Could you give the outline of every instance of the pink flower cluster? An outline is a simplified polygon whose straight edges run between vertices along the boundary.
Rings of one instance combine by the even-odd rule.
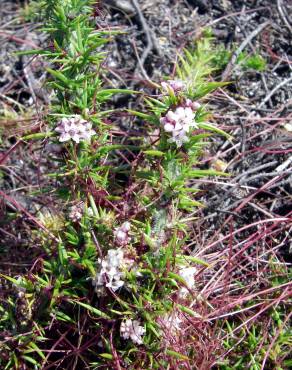
[[[192,107],[188,106],[180,106],[174,110],[169,110],[165,116],[160,119],[160,123],[163,125],[164,131],[171,134],[172,136],[168,141],[175,144],[179,147],[189,140],[187,135],[191,127],[197,126],[194,117],[194,113]]]
[[[79,115],[74,115],[74,116],[62,118],[55,130],[57,132],[60,134],[59,141],[64,142],[72,139],[74,142],[78,143],[81,141],[86,141],[90,140],[91,136],[95,135],[96,133],[92,128],[92,124],[84,119]]]
[[[69,217],[73,222],[77,222],[81,220],[83,215],[85,206],[83,202],[81,202],[77,204],[72,206],[70,210]]]
[[[129,236],[128,234],[130,230],[131,224],[130,226],[130,222],[126,221],[128,222],[124,222],[121,226],[117,228],[114,232],[115,241],[118,245],[123,246],[127,244],[129,240]]]
[[[198,110],[201,106],[201,104],[197,102],[193,101],[189,99],[186,99],[186,100],[184,104],[185,107],[189,107],[190,108],[194,111]]]
[[[171,134],[173,136],[167,142],[174,143],[180,148],[184,143],[190,141],[187,135],[191,128],[197,126],[194,116],[194,112],[200,108],[200,104],[189,99],[186,99],[182,105],[178,107],[174,110],[169,110],[165,116],[160,119],[160,123],[163,125],[164,131]]]
[[[186,89],[186,86],[184,82],[180,80],[170,80],[166,81],[163,81],[161,84],[162,89],[167,93],[172,92],[175,94],[180,92]]]

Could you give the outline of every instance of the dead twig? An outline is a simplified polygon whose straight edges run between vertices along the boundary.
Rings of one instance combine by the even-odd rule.
[[[278,163],[276,160],[258,166],[250,169],[240,174],[233,179],[232,182],[238,182],[239,184],[242,182],[237,180],[244,178],[249,175],[264,169],[269,168],[277,164]]]
[[[280,83],[273,89],[270,92],[258,106],[257,109],[260,109],[276,92],[281,88],[290,82],[292,82],[292,75],[290,78],[286,79]]]
[[[140,68],[143,75],[146,80],[150,81],[150,79],[144,67],[145,62],[149,54],[153,48],[153,43],[150,30],[148,25],[142,12],[140,8],[140,6],[137,0],[132,0],[133,5],[136,11],[138,16],[145,35],[146,37],[147,44],[142,54],[138,59],[138,63]],[[133,73],[136,74],[136,71]]]
[[[31,66],[32,63],[36,57],[30,58],[24,55],[23,57],[24,61],[24,63],[23,72],[29,88],[32,97],[37,109],[37,97],[41,98],[46,104],[49,104],[50,102],[49,96],[47,95],[42,83],[36,78],[32,69]],[[29,32],[26,37],[26,43],[23,44],[22,50],[25,51],[29,49],[28,46],[32,44],[33,42],[31,40],[32,36]],[[38,46],[34,48],[35,49],[39,48],[38,47]]]
[[[277,0],[277,6],[279,13],[280,16],[283,21],[290,32],[292,35],[292,28],[289,22],[286,17],[282,8],[282,0]]]
[[[232,68],[234,65],[238,57],[241,53],[251,41],[253,39],[261,32],[270,24],[270,21],[266,21],[258,26],[253,32],[248,35],[246,39],[242,42],[238,49],[234,52],[225,70],[222,75],[222,81],[226,81],[227,80]]]
[[[11,146],[9,150],[3,154],[2,155],[0,158],[0,165],[4,164],[6,160],[7,160],[9,156],[19,145],[23,143],[23,142],[21,139],[19,140],[12,146]]]
[[[288,178],[277,183],[271,186],[270,186],[269,190],[270,190],[274,189],[278,187],[279,188],[287,184],[290,184],[291,186],[292,180],[292,176],[288,177]]]
[[[41,229],[49,235],[54,241],[59,242],[59,241],[52,232],[45,227],[38,219],[31,214],[15,200],[11,197],[6,194],[2,191],[0,189],[0,196],[7,202],[11,204],[17,209],[23,213],[35,224]]]
[[[240,11],[225,15],[214,20],[204,25],[204,27],[212,27],[216,24],[221,22],[226,19],[239,15],[246,14],[254,13],[259,11],[262,10],[267,10],[270,8],[266,7],[260,7],[256,8],[248,10]]]
[[[292,164],[292,156],[291,156],[274,170],[276,170],[276,172],[280,172],[284,170],[288,167],[289,167],[290,164]]]
[[[292,171],[274,171],[276,172],[272,172],[260,173],[255,175],[248,178],[241,179],[239,182],[241,184],[248,183],[255,180],[267,177],[270,177],[279,175],[284,176],[284,175],[288,175],[292,174]]]

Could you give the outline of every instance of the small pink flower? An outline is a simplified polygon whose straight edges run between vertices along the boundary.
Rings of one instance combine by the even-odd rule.
[[[191,108],[194,111],[198,110],[201,106],[202,105],[197,102],[193,101],[189,99],[186,99],[184,106],[187,107]]]
[[[84,207],[85,207],[83,202],[79,202],[81,203],[72,206],[70,210],[69,217],[73,222],[77,222],[77,221],[81,220],[84,212]]]
[[[115,242],[119,245],[125,245],[127,244],[129,240],[129,235],[128,235],[131,226],[129,222],[127,222],[129,221],[125,222],[119,227],[114,231]]]
[[[160,119],[160,122],[163,126],[165,132],[172,134],[172,138],[167,141],[175,143],[179,147],[189,140],[187,134],[190,130],[191,127],[196,126],[193,110],[189,107],[178,106],[173,112],[172,110],[168,111],[166,115]]]
[[[55,129],[56,132],[60,133],[59,142],[65,142],[71,139],[77,143],[81,141],[89,141],[91,137],[97,133],[92,129],[92,124],[84,119],[78,115],[74,115],[74,116],[62,118],[58,125]]]
[[[161,84],[162,89],[167,93],[169,93],[169,91],[173,92],[174,94],[182,91],[185,90],[186,86],[184,82],[180,80],[170,80],[166,81],[163,81]]]

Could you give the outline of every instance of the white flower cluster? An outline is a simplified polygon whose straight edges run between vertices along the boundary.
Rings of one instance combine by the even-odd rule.
[[[180,106],[173,111],[169,110],[166,115],[160,119],[160,122],[163,126],[165,132],[172,134],[172,137],[167,141],[174,143],[179,147],[189,140],[187,134],[189,132],[190,128],[196,126],[196,123],[194,119],[194,115],[193,111],[191,107],[186,107]]]
[[[193,289],[195,285],[195,281],[194,276],[197,271],[198,270],[194,267],[184,267],[179,270],[179,275],[185,280],[186,286],[180,288],[179,292],[179,296],[182,298],[186,297],[189,293],[189,290]]]
[[[124,254],[122,250],[118,249],[119,250],[109,249],[107,255],[105,258],[99,261],[101,265],[100,270],[96,275],[92,282],[93,286],[95,286],[95,290],[98,295],[103,295],[104,291],[104,287],[107,287],[115,291],[124,285],[124,281],[121,279],[125,276],[122,271],[122,268],[124,264]]]
[[[91,136],[95,135],[96,133],[92,128],[92,123],[85,120],[79,115],[74,115],[74,116],[62,118],[55,130],[57,132],[60,134],[59,141],[64,142],[72,139],[74,141],[77,143],[81,141],[86,141],[90,140]]]
[[[129,236],[130,226],[131,228],[130,222],[126,221],[121,226],[117,228],[114,232],[115,241],[118,245],[123,246],[127,244],[129,240]]]
[[[142,337],[145,334],[146,330],[143,326],[141,326],[139,321],[135,320],[127,319],[121,323],[120,332],[122,338],[127,339],[131,339],[134,343],[139,344],[143,344]]]
[[[186,86],[184,82],[180,80],[170,80],[166,81],[163,81],[161,84],[162,89],[167,93],[171,92],[174,94],[178,93],[186,89]]]

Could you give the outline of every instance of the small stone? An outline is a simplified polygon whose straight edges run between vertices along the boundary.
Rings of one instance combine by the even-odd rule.
[[[288,132],[292,132],[292,123],[286,123],[288,124],[284,124],[283,126]]]

